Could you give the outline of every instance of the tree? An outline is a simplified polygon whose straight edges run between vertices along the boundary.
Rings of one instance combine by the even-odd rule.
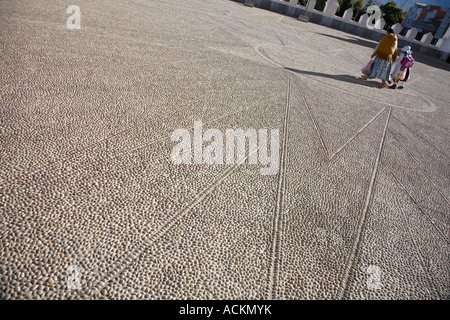
[[[353,14],[355,18],[356,21],[358,21],[361,15],[365,14],[367,10],[365,6],[365,1],[363,0],[355,0],[353,4]]]
[[[391,1],[379,7],[383,14],[383,17],[386,23],[386,27],[389,27],[397,23],[400,23],[403,19],[404,13],[402,9],[397,7],[395,1]]]
[[[336,13],[337,16],[343,16],[345,11],[350,8],[350,10],[353,6],[354,0],[339,0],[339,7]]]

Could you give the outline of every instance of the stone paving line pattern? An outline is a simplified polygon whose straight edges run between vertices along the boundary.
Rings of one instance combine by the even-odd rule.
[[[0,153],[0,299],[449,299],[449,135],[449,65],[436,59],[418,55],[408,85],[402,90],[378,89],[379,82],[359,80],[360,73],[377,43],[325,27],[226,0],[188,0],[180,2],[158,0],[76,1],[81,10],[81,30],[69,30],[66,25],[68,1],[0,1]],[[205,129],[254,128],[280,129],[280,169],[277,175],[260,175],[260,165],[243,164],[227,165],[173,165],[170,154],[174,144],[169,137],[176,128],[193,129],[194,122],[202,120]],[[68,287],[69,270],[78,267],[80,283],[78,289]]]

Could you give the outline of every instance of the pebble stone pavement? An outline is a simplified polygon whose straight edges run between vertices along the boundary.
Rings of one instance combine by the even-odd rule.
[[[358,76],[377,43],[332,29],[226,0],[137,0],[99,1],[0,1],[0,153],[0,299],[450,299],[449,290],[449,134],[449,64],[418,54],[410,82],[404,90],[378,89],[379,81],[362,81]],[[195,120],[203,121],[203,129],[254,128],[280,129],[280,163],[278,175],[260,175],[260,164],[212,165],[174,165],[171,159],[171,133],[178,128],[192,129]],[[66,25],[68,5],[77,4],[81,10],[81,30],[69,30]]]

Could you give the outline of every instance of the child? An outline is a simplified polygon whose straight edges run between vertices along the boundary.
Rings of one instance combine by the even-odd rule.
[[[399,86],[398,89],[403,89],[405,85],[407,80],[410,79],[410,68],[413,66],[414,62],[412,55],[411,46],[406,46],[401,49],[401,53],[397,60],[396,59],[396,64],[393,71],[391,75],[394,83],[390,88],[394,89],[397,88],[397,84],[402,80],[402,85]]]

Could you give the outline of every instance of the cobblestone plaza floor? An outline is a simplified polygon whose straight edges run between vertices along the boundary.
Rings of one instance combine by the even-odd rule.
[[[361,68],[367,63],[377,43],[338,31],[227,0],[193,0],[55,1],[0,1],[0,299],[449,299],[450,115],[449,64],[417,53],[411,79],[403,90],[379,89],[380,82],[359,80]],[[279,133],[279,155],[276,175],[261,175],[261,164],[238,163],[230,164],[173,164],[171,133],[180,128],[192,133],[195,121],[202,121],[203,131],[211,129],[225,133],[227,129],[277,129]],[[81,9],[81,29],[68,30],[66,8],[72,3]]]

